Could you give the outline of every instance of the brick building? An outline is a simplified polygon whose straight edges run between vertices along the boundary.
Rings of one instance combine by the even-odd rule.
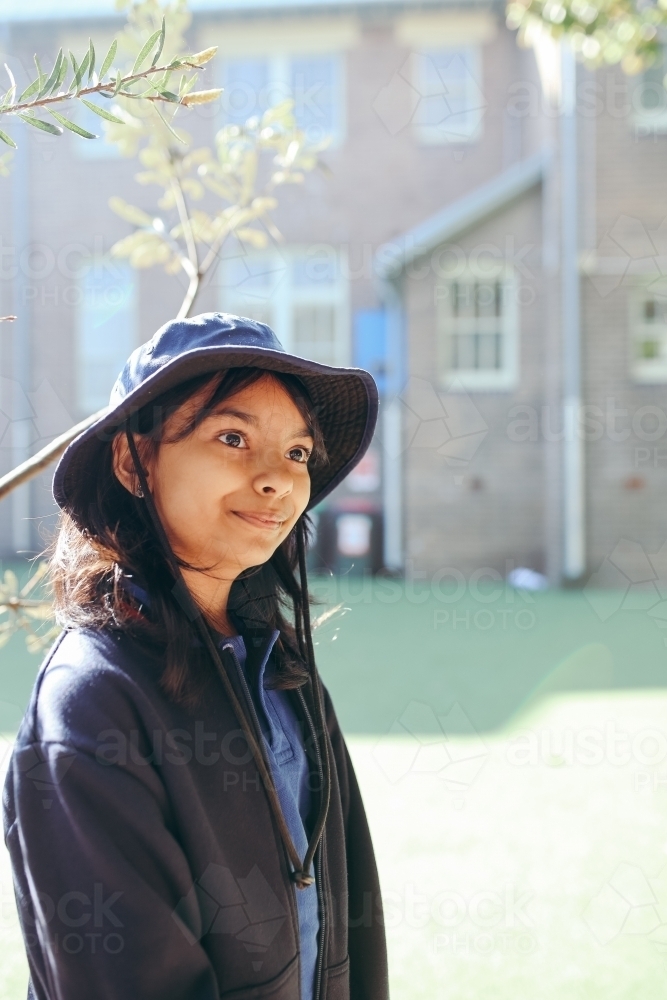
[[[662,545],[661,509],[667,465],[667,315],[661,289],[667,192],[663,179],[667,107],[658,71],[629,81],[613,69],[590,74],[542,38],[533,50],[519,48],[498,3],[461,2],[192,0],[191,47],[220,46],[207,80],[226,87],[222,105],[188,116],[187,129],[208,144],[224,120],[243,120],[283,96],[294,96],[298,121],[312,138],[332,137],[324,158],[330,172],[308,174],[302,189],[282,190],[275,220],[286,241],[265,251],[231,247],[196,308],[230,310],[270,321],[287,347],[327,362],[359,364],[374,370],[383,391],[382,422],[369,459],[320,512],[320,547],[326,563],[433,573],[454,566],[467,575],[486,566],[503,575],[515,564],[546,572],[553,581],[584,577],[625,538],[653,553]],[[138,272],[107,261],[110,245],[132,229],[107,208],[112,194],[149,209],[153,194],[135,183],[136,161],[119,158],[113,146],[68,135],[58,138],[22,131],[10,178],[0,180],[0,311],[18,313],[19,322],[3,329],[1,406],[8,419],[1,445],[2,472],[104,402],[115,374],[130,350],[176,312],[183,290],[159,269]],[[91,34],[100,48],[121,26],[110,0],[21,4],[7,0],[0,29],[0,45],[19,78],[35,53],[52,59],[60,46],[79,49]],[[50,523],[47,474],[5,502],[0,548],[6,553],[39,547],[38,523]]]

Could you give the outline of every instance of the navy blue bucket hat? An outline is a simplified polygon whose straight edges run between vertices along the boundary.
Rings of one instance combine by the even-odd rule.
[[[198,376],[231,368],[250,366],[295,375],[303,382],[315,408],[329,458],[328,463],[312,471],[310,509],[326,497],[358,463],[370,444],[377,420],[378,396],[374,378],[363,369],[328,366],[287,353],[270,327],[254,320],[225,313],[206,313],[191,318],[168,322],[147,342],[133,352],[113,387],[108,410],[69,445],[55,469],[52,493],[58,505],[79,521],[83,515],[74,505],[75,485],[83,477],[89,478],[114,436],[135,413],[169,389]]]

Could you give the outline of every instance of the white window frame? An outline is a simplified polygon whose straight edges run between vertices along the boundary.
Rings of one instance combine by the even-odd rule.
[[[292,60],[300,58],[320,58],[333,60],[335,77],[334,86],[334,125],[332,131],[328,133],[329,139],[327,149],[339,148],[345,141],[347,127],[345,53],[338,51],[314,51],[310,53],[300,51],[290,52],[282,52],[240,54],[238,58],[258,59],[266,62],[268,69],[268,79],[269,87],[282,93],[280,100],[292,96],[291,82],[292,78]],[[224,89],[226,83],[226,62],[235,58],[228,55],[220,60],[221,85]],[[221,110],[222,124],[226,124],[225,111]],[[258,108],[253,115],[261,112]]]
[[[480,45],[464,45],[440,46],[427,49],[423,48],[413,53],[412,60],[413,74],[413,85],[419,95],[428,96],[429,85],[426,70],[426,62],[436,53],[444,52],[459,53],[466,61],[468,72],[466,79],[466,103],[474,107],[483,91],[482,62],[482,50]],[[414,121],[414,129],[418,140],[425,145],[447,145],[477,142],[481,137],[483,130],[483,110],[477,122],[468,127],[468,132],[449,132],[440,125],[430,125]]]
[[[662,106],[652,111],[641,106],[640,101],[641,89],[647,85],[646,74],[642,73],[636,78],[634,85],[630,86],[630,98],[632,109],[632,115],[631,119],[638,137],[649,135],[662,135],[667,134],[667,91],[661,83],[655,83],[659,95],[662,99]],[[663,47],[662,71],[667,72],[667,48]]]
[[[436,349],[438,381],[441,388],[450,391],[473,391],[477,392],[512,391],[519,383],[519,350],[520,338],[516,275],[511,267],[506,266],[483,277],[468,270],[436,285]],[[499,319],[503,341],[503,366],[499,369],[461,369],[449,367],[450,348],[448,340],[454,326],[448,307],[448,297],[441,292],[443,284],[451,286],[457,283],[482,283],[501,282],[502,296],[502,310]]]
[[[647,385],[667,383],[667,317],[663,323],[648,323],[643,315],[644,305],[648,299],[664,300],[662,296],[652,294],[648,283],[640,283],[631,288],[628,296],[629,316],[629,369],[634,383]],[[658,333],[657,339],[662,345],[662,358],[657,361],[639,358],[637,354],[637,344],[650,332]]]
[[[312,244],[305,246],[295,244],[285,248],[251,252],[247,256],[248,263],[261,262],[261,269],[266,266],[273,279],[264,295],[247,293],[229,286],[227,279],[228,269],[227,261],[223,260],[220,266],[220,305],[223,310],[240,315],[252,315],[253,306],[258,306],[267,313],[269,324],[287,352],[295,350],[292,325],[292,312],[295,306],[331,306],[334,310],[334,366],[348,366],[351,362],[351,342],[350,299],[347,256],[343,249],[336,251],[336,272],[334,281],[308,285],[297,285],[292,282],[293,265],[299,257],[311,255],[314,259],[319,251],[331,252],[332,246]]]

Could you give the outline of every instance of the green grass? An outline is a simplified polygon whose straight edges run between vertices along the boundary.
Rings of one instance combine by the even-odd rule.
[[[522,596],[512,591],[468,593],[452,604],[408,590],[401,584],[351,578],[313,581],[313,590],[342,609],[316,632],[318,660],[349,741],[370,818],[386,901],[393,1000],[631,1000],[662,997],[667,965],[667,653],[663,633],[645,610],[613,611],[604,622],[581,592],[551,592]],[[6,855],[0,855],[0,885],[2,893],[0,1000],[24,1000],[26,971],[12,900]],[[16,637],[0,656],[0,728],[11,730],[26,703],[37,665]],[[620,602],[614,593],[597,595],[613,609]]]
[[[622,767],[608,759],[593,764],[583,758],[559,762],[557,755],[516,765],[514,749],[517,731],[485,737],[487,753],[470,783],[457,788],[443,779],[447,771],[428,770],[429,754],[415,760],[413,738],[352,737],[352,749],[372,827],[387,906],[392,995],[399,1000],[593,1000],[637,1000],[664,996],[667,930],[667,758],[654,768],[633,759]],[[611,719],[619,732],[636,733],[651,728],[667,733],[667,695],[663,692],[566,695],[550,699],[521,723],[555,745],[569,733],[603,732]],[[453,756],[466,753],[466,741],[453,739],[445,744]],[[391,749],[394,768],[387,770],[381,753]]]
[[[582,591],[552,591],[522,595],[513,590],[491,590],[474,598],[468,591],[455,603],[444,603],[418,583],[412,592],[402,582],[353,579],[319,579],[311,589],[329,605],[341,603],[349,610],[328,621],[318,632],[317,660],[334,699],[346,733],[385,733],[410,702],[417,701],[444,712],[457,702],[477,731],[491,731],[503,725],[533,698],[550,690],[649,688],[667,686],[666,634],[645,611],[618,610],[602,621]],[[621,601],[613,591],[597,595],[613,607]]]

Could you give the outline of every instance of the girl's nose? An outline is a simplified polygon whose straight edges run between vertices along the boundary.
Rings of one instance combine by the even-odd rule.
[[[281,461],[277,461],[275,456],[268,456],[266,460],[261,463],[261,468],[255,473],[253,484],[256,491],[264,495],[287,496],[293,491],[293,478],[289,469],[285,467],[284,460],[281,455]]]

